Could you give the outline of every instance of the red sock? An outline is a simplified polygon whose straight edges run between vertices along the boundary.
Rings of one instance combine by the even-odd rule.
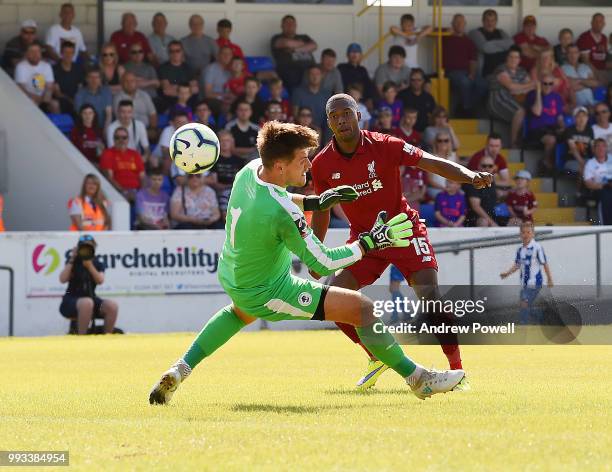
[[[461,356],[459,346],[456,344],[441,344],[442,349],[448,360],[449,364],[451,370],[457,370],[462,368]]]
[[[367,353],[370,358],[375,358],[369,350],[363,344],[360,339],[358,335],[354,326],[348,324],[342,323],[337,322],[336,325],[341,329],[343,333],[355,343],[362,347],[363,350]]]

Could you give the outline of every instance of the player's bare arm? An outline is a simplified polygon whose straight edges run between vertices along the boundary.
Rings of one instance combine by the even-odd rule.
[[[471,184],[478,189],[486,187],[490,187],[493,181],[493,175],[487,172],[475,172],[461,165],[448,160],[437,157],[429,153],[424,152],[418,164],[420,169],[440,175],[448,179],[461,183]]]
[[[500,277],[501,279],[505,279],[506,278],[514,273],[519,270],[519,265],[515,263],[508,271],[500,273]],[[549,280],[550,282],[550,277]]]
[[[543,265],[547,278],[547,283],[548,287],[553,287],[554,285],[552,276],[549,264],[547,263]]]

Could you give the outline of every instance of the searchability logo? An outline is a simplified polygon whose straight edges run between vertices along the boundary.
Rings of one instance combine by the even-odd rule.
[[[32,266],[35,272],[38,273],[47,268],[43,275],[49,275],[57,269],[60,261],[60,257],[56,249],[48,247],[45,252],[46,244],[39,244],[34,249],[32,256]],[[41,254],[45,261],[41,265]]]

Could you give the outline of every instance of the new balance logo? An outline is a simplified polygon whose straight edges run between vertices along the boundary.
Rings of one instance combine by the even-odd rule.
[[[333,179],[331,180],[336,180],[340,179],[341,175],[340,173],[333,173],[331,178]]]
[[[431,262],[432,258],[431,256],[423,256],[422,262],[424,263],[425,262]]]

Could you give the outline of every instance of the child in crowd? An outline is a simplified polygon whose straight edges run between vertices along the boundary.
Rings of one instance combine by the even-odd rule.
[[[417,121],[418,111],[412,108],[405,108],[403,111],[402,118],[398,127],[395,135],[406,142],[415,146],[420,146],[422,138],[421,134],[413,128]]]
[[[467,205],[464,194],[460,190],[460,184],[454,181],[446,179],[446,189],[437,195],[435,201],[435,217],[439,227],[462,227],[466,216]]]
[[[367,108],[362,102],[363,94],[363,86],[359,83],[351,83],[347,88],[347,92],[357,103],[358,107],[357,111],[361,113],[361,118],[359,124],[360,129],[367,130],[369,129],[372,117]]]
[[[230,65],[231,78],[225,83],[225,91],[230,93],[235,96],[239,96],[245,92],[245,78],[252,75],[246,70],[244,60],[239,57],[234,57],[231,62]]]
[[[398,93],[396,83],[388,81],[383,84],[382,92],[383,90],[383,99],[378,103],[377,108],[388,107],[392,113],[392,127],[397,127],[399,124],[402,117],[402,112],[403,104],[401,100],[397,99],[397,95]]]
[[[558,39],[560,43],[554,46],[554,54],[555,62],[560,66],[564,65],[567,61],[567,47],[574,43],[573,33],[571,29],[567,28],[564,28],[559,31]]]
[[[524,170],[519,170],[514,178],[516,185],[508,194],[506,198],[506,203],[510,213],[509,225],[519,225],[524,222],[532,222],[535,211],[537,206],[537,202],[534,195],[529,189],[529,183],[532,177],[528,171]]]
[[[396,130],[392,127],[392,113],[391,109],[387,107],[383,107],[378,110],[377,116],[378,116],[376,124],[373,130],[382,133],[386,134],[395,135]]]
[[[410,14],[405,14],[401,16],[400,23],[400,27],[394,25],[390,29],[391,34],[394,36],[393,41],[393,45],[398,45],[403,47],[406,53],[405,63],[408,67],[413,68],[419,67],[418,62],[418,42],[433,30],[431,26],[426,26],[420,29],[416,27],[414,16]]]
[[[192,109],[189,105],[188,102],[191,97],[191,90],[189,84],[185,84],[178,85],[177,98],[177,102],[171,108],[169,114],[170,116],[174,116],[178,112],[185,113],[188,117],[189,121],[193,121],[193,114]]]
[[[269,81],[269,86],[270,96],[269,101],[276,101],[281,103],[282,109],[281,121],[288,122],[293,122],[292,109],[291,104],[289,100],[283,97],[283,82],[280,78],[276,78]]]

